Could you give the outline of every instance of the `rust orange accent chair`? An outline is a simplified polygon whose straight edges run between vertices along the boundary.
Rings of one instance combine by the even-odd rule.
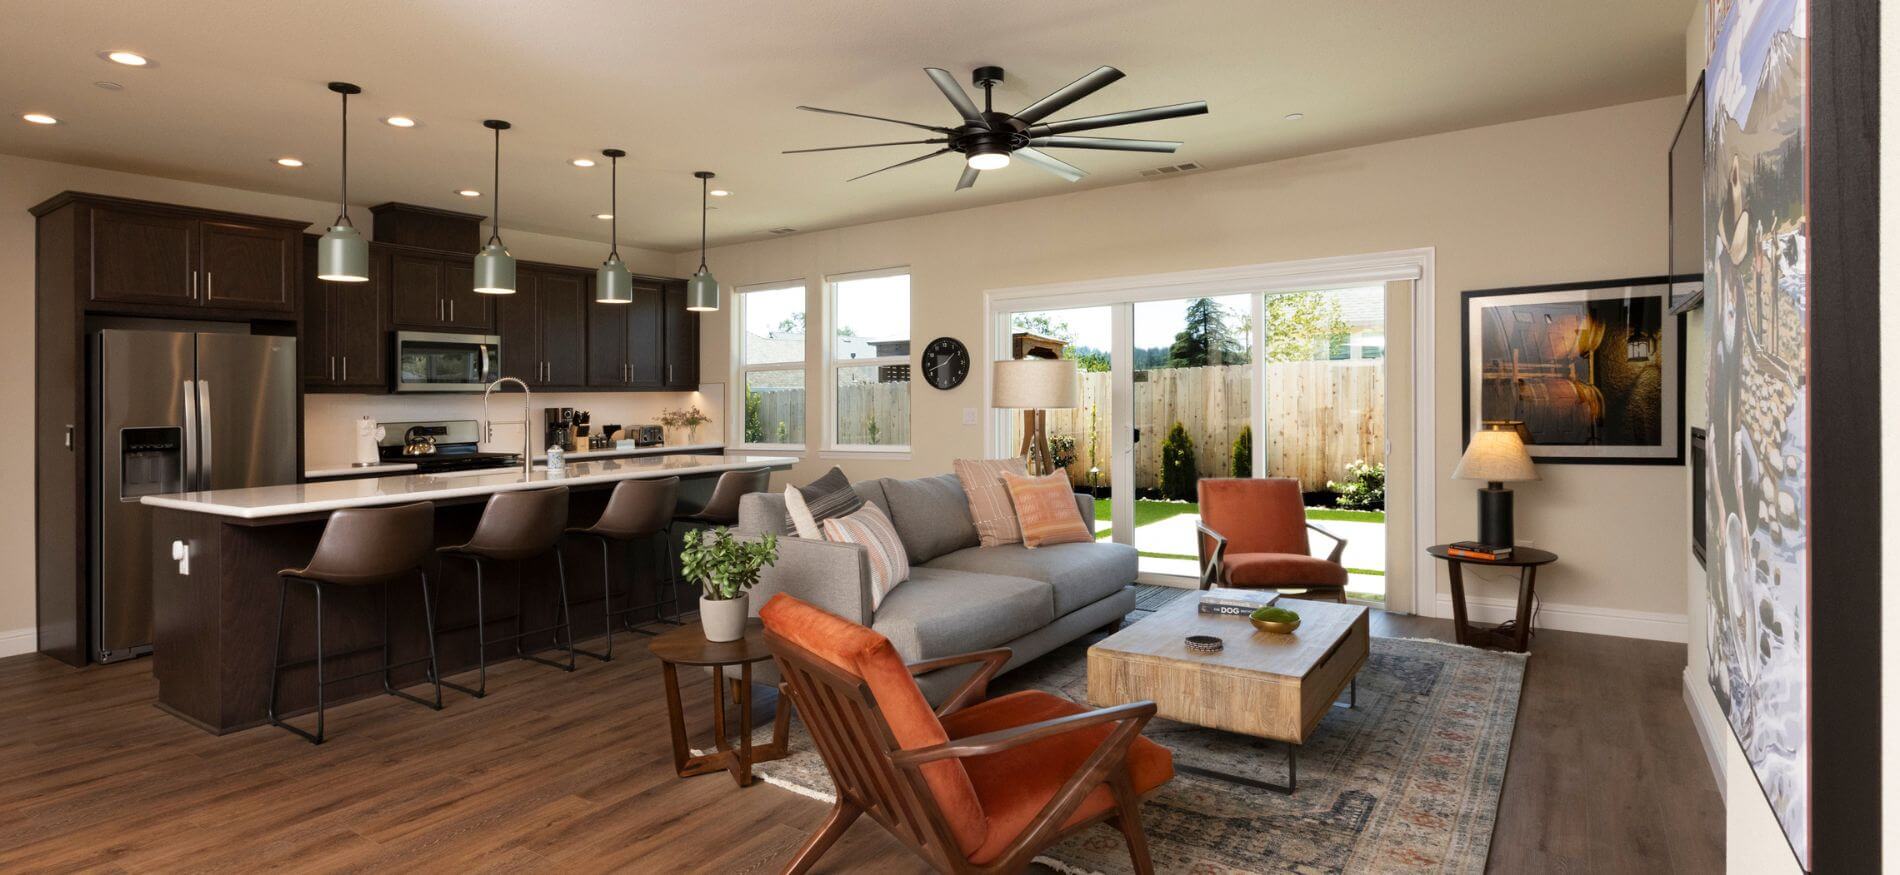
[[[1341,560],[1347,541],[1306,521],[1299,481],[1287,478],[1206,478],[1199,480],[1199,535],[1197,542],[1201,571],[1200,585],[1203,590],[1216,586],[1243,588],[1302,589],[1307,597],[1326,597],[1343,603],[1349,575]],[[1307,534],[1309,529],[1336,542],[1328,558],[1310,556]]]
[[[1147,700],[1093,711],[1044,691],[1024,691],[988,699],[987,683],[1011,656],[1007,647],[905,665],[885,636],[780,592],[761,609],[766,641],[782,674],[781,692],[789,695],[833,778],[838,797],[826,821],[784,868],[787,873],[805,873],[860,815],[868,815],[939,871],[958,873],[1022,872],[1038,852],[1095,823],[1105,822],[1124,834],[1137,873],[1153,872],[1139,817],[1139,800],[1174,776],[1171,752],[1139,734],[1157,709]],[[915,674],[963,664],[978,664],[972,676],[934,713],[916,684]]]

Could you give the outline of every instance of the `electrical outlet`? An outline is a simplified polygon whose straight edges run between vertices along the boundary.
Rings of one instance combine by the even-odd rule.
[[[963,408],[962,419],[962,424],[968,426],[973,426],[978,424],[978,412],[976,408],[972,407]]]

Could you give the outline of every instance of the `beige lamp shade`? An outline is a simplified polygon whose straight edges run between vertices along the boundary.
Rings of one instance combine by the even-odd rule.
[[[1074,361],[1061,359],[1028,358],[993,362],[992,407],[1007,409],[1047,409],[1076,407],[1078,403],[1077,369]]]
[[[1493,482],[1531,481],[1540,479],[1530,455],[1516,431],[1511,429],[1488,429],[1472,435],[1471,441],[1453,474],[1453,478]]]

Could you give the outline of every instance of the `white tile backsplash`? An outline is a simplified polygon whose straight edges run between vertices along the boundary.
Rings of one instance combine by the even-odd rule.
[[[395,395],[306,394],[305,399],[305,456],[307,469],[349,463],[354,445],[355,423],[362,416],[371,416],[380,422],[455,419],[481,420],[482,414],[481,394],[421,394]],[[710,383],[693,392],[653,393],[604,392],[533,392],[529,419],[536,432],[536,453],[546,449],[539,441],[543,408],[557,406],[589,410],[594,426],[611,423],[627,426],[655,424],[664,410],[696,406],[712,420],[698,431],[698,443],[723,443],[724,383]],[[523,445],[518,422],[522,403],[520,393],[511,387],[490,397],[490,412],[496,421],[493,450],[518,453]]]

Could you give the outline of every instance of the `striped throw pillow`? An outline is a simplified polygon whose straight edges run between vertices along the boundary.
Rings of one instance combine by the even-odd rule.
[[[876,505],[867,503],[859,510],[849,515],[821,520],[825,541],[861,545],[867,548],[872,588],[872,610],[876,610],[889,592],[909,577],[910,567],[908,557],[901,541],[890,520]]]
[[[852,488],[841,468],[834,466],[829,472],[804,487],[787,486],[785,492],[787,511],[785,525],[801,538],[817,540],[824,538],[818,524],[824,519],[843,516],[856,511],[865,503]]]
[[[1006,459],[959,459],[954,461],[954,468],[969,502],[972,517],[978,534],[980,546],[991,547],[1020,542],[1022,538],[1019,524],[1003,478],[1010,474],[1021,476],[1026,474],[1026,460],[1021,457]]]
[[[1024,546],[1031,549],[1051,544],[1092,542],[1094,537],[1083,520],[1066,471],[1057,471],[1041,477],[1011,474],[1005,474],[1003,478],[1018,517]]]

